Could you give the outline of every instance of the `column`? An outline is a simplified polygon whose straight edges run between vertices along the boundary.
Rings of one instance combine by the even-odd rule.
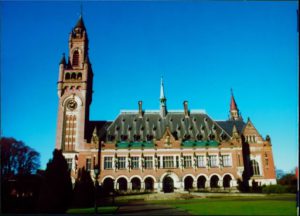
[[[205,183],[205,187],[206,189],[210,189],[210,180],[206,180]]]
[[[141,182],[141,191],[144,191],[145,189],[145,182]]]
[[[160,158],[160,168],[163,168],[163,156],[159,156]]]
[[[128,182],[128,190],[131,191],[132,189],[132,183],[130,182]]]
[[[223,180],[219,180],[218,182],[218,186],[221,188],[223,188]]]

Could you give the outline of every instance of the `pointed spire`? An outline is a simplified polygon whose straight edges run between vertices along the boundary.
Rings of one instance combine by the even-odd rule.
[[[164,92],[163,78],[161,78],[160,93],[160,113],[162,117],[165,117],[167,113],[166,102],[167,99],[166,98]]]
[[[161,81],[160,92],[160,99],[165,99],[164,90],[163,77],[161,77]]]
[[[231,98],[230,107],[230,111],[234,110],[238,110],[237,105],[234,98],[233,93],[232,87],[231,89]]]
[[[231,88],[231,94],[230,109],[230,120],[240,120],[242,119],[240,115],[239,110],[237,106],[236,102],[233,95],[233,91]]]
[[[60,63],[61,64],[65,65],[66,63],[65,57],[65,53],[64,52],[61,60]]]
[[[85,25],[84,24],[82,15],[80,15],[79,19],[75,27],[76,30],[76,28],[80,28],[84,30],[85,30]]]

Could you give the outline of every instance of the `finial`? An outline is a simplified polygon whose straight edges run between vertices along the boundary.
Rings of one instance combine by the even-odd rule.
[[[83,12],[83,5],[81,0],[80,7],[80,15],[82,18]]]
[[[233,89],[231,88],[230,87],[231,95],[233,95]]]

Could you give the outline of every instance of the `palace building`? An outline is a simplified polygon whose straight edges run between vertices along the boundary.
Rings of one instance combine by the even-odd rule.
[[[89,40],[82,16],[72,30],[69,37],[69,58],[63,57],[59,64],[58,93],[59,99],[56,142],[56,148],[62,150],[71,171],[72,180],[75,181],[79,169],[83,167],[91,173],[92,178],[107,189],[123,191],[148,191],[167,192],[187,190],[235,190],[241,181],[250,185],[255,182],[261,185],[266,184],[276,184],[275,172],[271,141],[270,136],[262,137],[250,119],[243,120],[232,92],[231,94],[229,119],[222,121],[215,121],[203,111],[195,111],[189,110],[187,101],[183,101],[183,109],[179,111],[167,110],[167,100],[164,90],[163,79],[160,85],[160,108],[155,111],[143,110],[142,101],[138,102],[137,111],[121,111],[114,121],[89,121],[89,111],[92,100],[93,73],[88,52]]]

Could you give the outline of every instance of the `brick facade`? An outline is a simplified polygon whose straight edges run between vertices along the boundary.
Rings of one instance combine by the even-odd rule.
[[[103,121],[89,121],[89,107],[92,100],[92,91],[93,73],[88,57],[88,39],[82,16],[78,22],[70,34],[69,43],[69,57],[67,61],[63,55],[59,68],[58,93],[59,99],[56,148],[62,149],[70,167],[73,181],[75,181],[79,169],[83,167],[91,172],[91,176],[107,189],[126,190],[147,190],[162,191],[191,190],[195,189],[204,190],[234,190],[237,186],[239,181],[243,181],[251,185],[253,180],[261,184],[276,184],[274,164],[271,141],[269,135],[264,139],[257,131],[250,119],[244,122],[240,114],[232,93],[230,107],[230,119],[223,121],[214,121],[205,112],[199,111],[195,112],[189,110],[187,101],[183,102],[183,111],[167,111],[167,100],[164,93],[163,80],[160,87],[160,109],[156,111],[144,111],[140,100],[137,111],[121,112],[113,122]],[[95,168],[99,170],[99,174],[94,172]]]

